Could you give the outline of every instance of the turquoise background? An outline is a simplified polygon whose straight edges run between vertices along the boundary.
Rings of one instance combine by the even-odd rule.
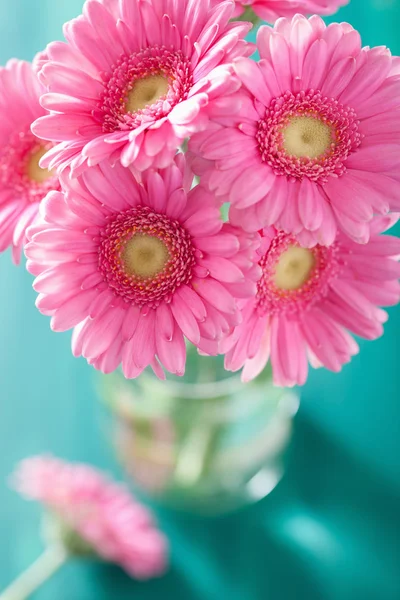
[[[117,568],[83,564],[69,564],[33,598],[40,600],[148,599],[219,600],[394,600],[400,600],[400,518],[400,406],[400,356],[398,339],[400,311],[393,309],[384,338],[374,343],[362,343],[362,353],[338,376],[323,371],[313,372],[303,392],[287,474],[272,494],[256,506],[232,516],[207,521],[161,510],[158,517],[172,544],[172,568],[163,579],[143,584],[132,581]],[[9,253],[0,258],[0,590],[36,558],[43,548],[38,528],[39,507],[26,503],[7,487],[6,478],[20,459],[31,454],[49,452],[68,459],[88,461],[120,475],[105,439],[105,433],[93,387],[93,373],[84,361],[71,358],[70,336],[50,333],[48,320],[36,311],[30,276],[21,268],[12,267]],[[29,60],[52,39],[61,38],[62,23],[80,12],[82,0],[0,0],[0,64],[15,56]],[[365,45],[387,45],[399,55],[400,0],[354,0],[340,11],[339,18],[350,22],[361,31]]]

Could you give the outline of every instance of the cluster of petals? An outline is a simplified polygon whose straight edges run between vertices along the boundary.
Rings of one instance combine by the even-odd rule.
[[[348,3],[349,0],[236,0],[235,16],[240,16],[249,5],[259,18],[269,23],[273,23],[279,18],[283,17],[290,18],[297,14],[312,15],[310,14],[327,15],[333,14],[338,8]]]
[[[68,463],[49,456],[34,456],[26,459],[20,463],[13,477],[13,486],[25,497],[39,502],[65,525],[83,539],[98,556],[107,561],[118,564],[130,575],[139,579],[147,579],[161,575],[165,571],[167,559],[167,541],[156,527],[149,511],[135,500],[122,485],[113,482],[93,467],[83,464]]]
[[[185,337],[207,354],[217,354],[219,341],[239,323],[240,317],[236,299],[250,297],[255,294],[261,268],[252,260],[259,243],[259,233],[248,233],[222,221],[213,196],[201,186],[192,187],[193,176],[182,153],[167,169],[146,171],[139,183],[130,169],[117,164],[113,168],[106,162],[90,169],[77,178],[61,177],[63,191],[49,194],[41,207],[41,219],[29,231],[30,243],[26,245],[27,269],[36,276],[34,287],[39,294],[36,305],[42,313],[52,316],[51,325],[56,332],[74,328],[72,345],[75,357],[82,355],[99,370],[112,373],[121,363],[125,377],[136,378],[149,364],[160,378],[166,377],[162,367],[177,375],[184,375],[186,355]]]
[[[286,232],[295,234],[303,246],[333,243],[338,229],[360,244],[368,241],[371,220],[375,214],[383,214],[400,209],[400,113],[397,106],[400,93],[400,62],[385,47],[362,48],[359,33],[346,23],[325,25],[320,17],[314,16],[309,19],[297,14],[292,20],[282,18],[272,27],[263,26],[258,33],[257,45],[261,59],[258,63],[246,58],[235,59],[233,68],[242,85],[241,89],[231,95],[232,113],[216,114],[211,127],[191,137],[190,150],[195,155],[194,170],[222,202],[231,201],[230,221],[234,224],[240,224],[249,231],[273,225]],[[235,111],[235,99],[243,105]]]
[[[11,245],[16,263],[24,247],[29,271],[35,276],[36,303],[55,331],[73,330],[72,351],[106,374],[120,367],[127,378],[136,378],[149,366],[160,379],[167,372],[184,375],[188,340],[206,355],[226,354],[226,368],[236,371],[244,367],[243,380],[251,380],[271,360],[275,383],[289,386],[306,382],[309,363],[337,371],[359,350],[351,333],[371,340],[381,335],[386,313],[380,308],[399,301],[398,240],[381,234],[396,220],[400,205],[400,60],[383,47],[363,48],[359,34],[347,23],[326,24],[318,15],[332,14],[345,0],[85,0],[82,14],[64,25],[65,42],[53,42],[30,64],[12,60],[0,73],[0,142],[0,252]],[[248,6],[261,18],[276,25],[260,27],[257,37],[258,63],[249,58],[255,47],[245,39],[252,23],[234,21]],[[229,203],[229,223],[222,221],[220,207]],[[188,140],[189,159],[178,153]],[[193,172],[201,179],[194,186]]]
[[[387,313],[380,308],[397,304],[400,299],[400,265],[397,261],[400,256],[400,238],[388,235],[380,235],[397,221],[398,214],[374,218],[371,225],[371,238],[367,245],[358,244],[339,232],[331,247],[317,246],[311,249],[301,248],[293,236],[269,227],[263,230],[263,242],[257,254],[264,273],[259,281],[257,295],[242,304],[243,321],[224,342],[226,354],[225,365],[228,370],[236,371],[243,367],[242,381],[248,381],[259,375],[270,359],[275,384],[282,386],[303,385],[307,378],[309,362],[313,367],[324,366],[335,373],[358,352],[358,345],[349,332],[368,340],[374,340],[383,334],[383,324],[387,319]],[[301,251],[297,256],[297,262],[311,259],[310,270],[301,285],[286,289],[277,286],[276,279],[277,268],[282,257],[291,246]],[[290,268],[299,268],[295,261]]]
[[[151,167],[162,168],[168,166],[177,149],[186,138],[207,126],[209,105],[214,104],[223,111],[225,94],[238,84],[231,77],[230,63],[238,56],[250,56],[254,47],[244,39],[252,24],[230,22],[234,7],[233,1],[197,0],[86,0],[82,15],[64,25],[65,42],[52,42],[36,63],[40,80],[46,85],[48,92],[42,96],[42,104],[50,113],[35,122],[32,129],[37,136],[54,141],[56,145],[41,162],[45,167],[61,169],[69,166],[75,176],[105,159],[118,160],[125,166],[134,165],[139,172]]]
[[[43,171],[38,166],[39,157],[49,145],[40,140],[30,132],[30,126],[33,121],[47,112],[39,104],[39,98],[45,91],[43,86],[38,81],[30,64],[24,61],[10,60],[5,67],[0,67],[0,108],[1,112],[0,129],[0,253],[11,246],[14,263],[19,263],[23,247],[26,242],[26,229],[34,220],[38,212],[39,203],[50,190],[60,188],[57,177]]]

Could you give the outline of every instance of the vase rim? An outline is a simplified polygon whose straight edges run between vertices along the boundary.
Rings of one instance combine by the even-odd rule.
[[[235,374],[226,378],[208,382],[192,382],[165,380],[161,380],[148,376],[142,376],[142,382],[146,383],[151,378],[152,384],[161,390],[166,387],[177,399],[194,400],[204,400],[214,398],[218,398],[239,392],[240,387],[242,392],[254,389],[257,384],[256,382],[251,382],[244,384],[241,380],[239,374]],[[270,390],[281,391],[282,395],[289,392],[286,388],[279,388],[273,385],[272,377],[261,384],[265,387],[266,392]]]

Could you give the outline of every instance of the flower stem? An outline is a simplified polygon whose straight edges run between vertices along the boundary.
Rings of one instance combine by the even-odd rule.
[[[252,8],[249,6],[247,7],[246,7],[243,13],[240,17],[237,17],[233,20],[240,21],[247,21],[252,23],[253,24],[253,28],[257,27],[261,20],[254,12]]]
[[[38,560],[34,563],[4,591],[0,595],[0,600],[25,600],[56,572],[68,559],[68,552],[61,546],[52,546],[47,549]]]

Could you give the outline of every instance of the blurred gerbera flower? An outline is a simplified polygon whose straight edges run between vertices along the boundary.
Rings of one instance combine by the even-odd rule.
[[[17,60],[10,60],[5,67],[0,67],[0,108],[1,112],[0,127],[0,252],[11,246],[14,263],[19,263],[23,247],[26,242],[25,230],[34,220],[38,212],[39,203],[50,190],[59,189],[58,179],[53,173],[39,167],[39,161],[52,144],[37,138],[30,130],[30,123],[47,112],[39,105],[39,97],[45,90],[35,76],[31,64]]]
[[[79,548],[85,548],[85,553],[91,552],[106,561],[118,564],[130,575],[139,579],[146,579],[160,575],[165,571],[167,559],[167,542],[163,535],[158,531],[148,510],[136,501],[132,497],[124,487],[109,480],[100,472],[88,465],[68,463],[52,457],[44,456],[35,456],[22,461],[15,473],[12,482],[15,488],[23,495],[29,499],[41,502],[48,511],[62,539],[56,540],[58,544],[64,545],[67,553],[79,552]]]
[[[33,286],[40,294],[36,303],[41,312],[52,316],[52,329],[62,331],[74,327],[73,348],[74,355],[82,355],[97,368],[106,372],[114,371],[121,362],[125,376],[135,378],[150,364],[160,378],[164,376],[160,363],[168,370],[179,375],[184,374],[186,354],[184,336],[207,353],[217,353],[217,341],[238,323],[239,315],[234,298],[254,295],[260,268],[250,260],[259,242],[259,234],[249,234],[222,221],[212,195],[200,186],[190,190],[193,178],[182,153],[169,168],[158,171],[147,171],[139,185],[130,170],[118,164],[113,168],[106,162],[90,169],[77,179],[62,178],[64,193],[50,193],[43,205],[43,219],[30,229],[30,243],[26,246],[27,269],[37,276]]]
[[[324,366],[333,371],[339,371],[358,351],[358,345],[347,331],[371,341],[382,335],[387,313],[378,307],[396,305],[400,299],[400,266],[397,261],[400,255],[400,240],[394,236],[379,235],[398,220],[398,215],[374,218],[371,225],[371,237],[368,244],[359,245],[340,232],[333,245],[328,247],[318,245],[311,249],[300,247],[293,236],[271,227],[264,230],[262,245],[258,252],[263,273],[258,283],[257,296],[243,305],[243,321],[223,344],[223,351],[227,351],[225,368],[235,371],[243,367],[242,379],[247,382],[257,376],[271,359],[275,384],[283,386],[303,385],[306,381],[309,361],[313,366]]]
[[[348,3],[350,0],[236,0],[236,8],[235,15],[238,16],[242,14],[245,9],[250,6],[258,17],[266,22],[273,23],[279,18],[282,17],[292,18],[296,13],[307,15],[315,14],[322,15],[328,15],[332,14],[338,10],[338,8]]]
[[[227,66],[236,56],[249,56],[253,47],[243,40],[251,25],[247,23],[229,23],[233,10],[233,1],[197,0],[130,0],[112,1],[86,0],[82,15],[66,24],[64,30],[67,43],[56,42],[49,45],[38,65],[41,79],[50,91],[42,97],[42,105],[52,113],[37,120],[32,129],[36,135],[59,143],[41,162],[50,168],[70,166],[74,175],[106,158],[120,159],[124,166],[134,165],[140,172],[152,166],[162,168],[169,164],[180,144],[195,131],[204,128],[207,122],[207,105],[238,85]]]
[[[263,26],[258,33],[258,47],[261,59],[258,64],[246,58],[235,61],[234,69],[244,88],[232,95],[242,99],[242,111],[215,117],[213,127],[192,137],[190,148],[198,157],[193,168],[223,200],[232,201],[231,221],[252,230],[273,224],[285,232],[296,234],[302,245],[331,244],[335,239],[337,226],[355,241],[365,243],[369,236],[369,224],[374,214],[383,214],[400,207],[400,112],[397,105],[400,92],[400,62],[385,48],[361,48],[360,35],[347,23],[327,25],[317,16],[308,19],[297,14],[292,20],[280,19],[273,28]]]

